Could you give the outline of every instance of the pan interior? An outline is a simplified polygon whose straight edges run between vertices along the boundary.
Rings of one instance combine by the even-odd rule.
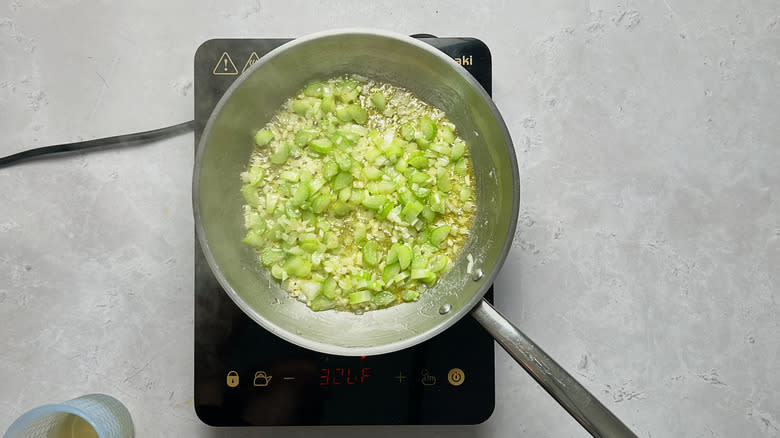
[[[389,34],[355,31],[332,33],[293,41],[264,57],[233,84],[211,115],[198,148],[195,164],[193,202],[197,232],[210,266],[226,292],[244,312],[268,330],[294,343],[313,350],[340,355],[378,354],[403,349],[432,337],[449,326],[471,309],[486,291],[503,261],[514,231],[517,209],[517,169],[511,142],[499,114],[485,93],[468,73],[438,51],[414,40]],[[446,113],[470,147],[475,172],[477,209],[471,235],[452,269],[414,303],[407,303],[360,315],[336,311],[313,312],[302,303],[290,297],[258,262],[254,250],[240,243],[244,235],[240,173],[245,170],[252,150],[254,133],[266,123],[286,99],[312,80],[322,80],[344,74],[356,74],[405,87]],[[472,272],[481,269],[484,274],[478,281],[467,272],[469,254],[474,261]],[[452,310],[441,316],[439,309],[448,304]]]

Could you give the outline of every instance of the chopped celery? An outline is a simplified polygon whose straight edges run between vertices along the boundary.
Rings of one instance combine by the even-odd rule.
[[[436,218],[436,214],[430,207],[426,205],[423,209],[421,213],[421,216],[429,223],[433,222]]]
[[[379,210],[383,206],[386,201],[386,195],[381,195],[370,196],[366,198],[362,201],[362,205],[367,208],[373,210]]]
[[[368,119],[368,114],[366,110],[359,105],[355,104],[351,104],[347,106],[347,110],[349,113],[351,120],[361,125],[366,123]]]
[[[417,269],[412,269],[410,277],[413,280],[418,280],[422,281],[426,283],[432,283],[437,279],[437,275],[429,269],[419,268]]]
[[[246,203],[252,207],[258,207],[260,203],[260,199],[257,187],[253,185],[244,185],[242,188],[242,195]]]
[[[387,283],[397,275],[400,273],[401,269],[399,263],[391,263],[393,264],[386,265],[382,273],[382,281]]]
[[[349,173],[345,172],[340,172],[336,177],[333,184],[333,191],[339,191],[344,188],[352,185],[353,180],[353,176]]]
[[[439,125],[438,132],[442,140],[447,143],[452,143],[455,139],[455,134],[453,130],[449,127],[445,125]]]
[[[447,225],[443,225],[431,231],[430,238],[430,243],[435,246],[439,247],[443,241],[447,238],[451,230],[451,226]]]
[[[430,270],[435,273],[445,270],[449,266],[450,260],[448,256],[444,254],[437,254],[432,257],[430,261]]]
[[[451,190],[452,186],[450,177],[446,169],[440,169],[440,170],[437,176],[437,185],[439,189],[443,192],[448,192]]]
[[[305,251],[311,253],[316,251],[319,247],[319,242],[315,240],[306,240],[302,242],[301,241],[300,247]]]
[[[348,186],[343,188],[339,191],[338,198],[340,201],[345,202],[349,201],[351,196],[352,191],[351,187]]]
[[[335,111],[336,107],[335,98],[332,96],[327,96],[322,99],[321,107],[320,107],[323,112],[327,113],[331,113]]]
[[[396,296],[392,293],[388,291],[382,291],[373,296],[372,301],[376,306],[381,307],[387,306],[391,304],[396,300]]]
[[[411,248],[406,245],[400,245],[396,248],[397,254],[398,262],[402,270],[406,270],[410,265],[412,261],[413,255]]]
[[[302,278],[308,276],[311,271],[311,262],[299,256],[292,256],[284,263],[283,268],[288,275],[292,275],[296,277]]]
[[[380,170],[375,167],[371,166],[368,166],[363,168],[363,173],[366,179],[371,180],[375,180],[380,179],[383,173]]]
[[[422,199],[426,197],[430,194],[431,190],[430,188],[424,187],[417,184],[413,184],[410,188],[413,194],[418,198]]]
[[[432,121],[429,117],[425,116],[420,119],[420,130],[424,138],[429,141],[433,140],[436,135],[437,127],[436,123]]]
[[[410,224],[415,221],[418,215],[423,211],[424,205],[417,200],[413,200],[408,202],[401,211],[401,218],[406,222]]]
[[[321,154],[325,154],[331,151],[333,147],[333,143],[326,138],[320,138],[318,139],[314,139],[309,142],[309,147],[316,152]]]
[[[339,170],[337,163],[331,160],[326,160],[323,164],[323,175],[325,179],[329,181],[338,174]]]
[[[379,251],[379,246],[377,242],[373,240],[368,240],[364,245],[362,250],[363,262],[370,266],[374,266],[378,263],[380,258]]]
[[[265,244],[265,239],[262,233],[255,231],[250,231],[242,241],[243,243],[258,249],[263,247]]]
[[[283,280],[287,278],[287,274],[281,266],[277,265],[273,265],[271,269],[271,273],[273,277],[279,280]]]
[[[401,296],[402,300],[408,302],[412,301],[416,301],[419,297],[419,292],[409,289],[407,289],[402,292]]]
[[[349,294],[349,303],[353,305],[363,303],[371,300],[373,296],[371,291],[367,290],[363,290],[355,292]]]
[[[267,145],[274,137],[274,134],[268,129],[260,129],[255,135],[254,140],[256,145],[260,147]]]
[[[412,154],[407,160],[408,164],[418,169],[423,169],[428,167],[429,161],[425,154],[419,151]]]
[[[329,276],[323,283],[321,294],[330,299],[334,299],[337,295],[338,287],[336,280],[333,276]]]
[[[427,186],[432,183],[433,177],[425,172],[417,171],[413,171],[409,180],[411,183],[420,185]]]
[[[411,141],[414,139],[415,135],[415,130],[413,126],[410,124],[406,123],[401,126],[401,135],[405,141]]]
[[[256,211],[250,211],[245,217],[245,226],[252,231],[256,231],[261,232],[265,231],[267,225],[266,221],[263,216]]]
[[[336,109],[336,115],[339,120],[343,122],[348,122],[352,120],[352,115],[348,107],[344,106],[345,107],[340,107]]]
[[[251,166],[248,171],[241,174],[242,183],[258,186],[264,177],[265,172],[261,167]]]
[[[348,204],[340,200],[336,200],[336,201],[332,203],[332,208],[335,215],[340,217],[348,214],[352,211],[352,207]]]
[[[282,179],[289,182],[298,182],[300,177],[300,173],[296,172],[289,170],[290,171],[285,171],[280,174],[281,179]]]
[[[374,105],[377,109],[378,111],[383,112],[384,112],[386,104],[386,99],[385,95],[380,92],[376,92],[378,93],[374,93],[371,97],[371,100]]]
[[[308,113],[313,109],[311,104],[308,100],[298,99],[293,102],[293,111],[300,116],[304,116]]]
[[[308,300],[312,300],[319,295],[322,288],[322,284],[316,281],[305,280],[299,282],[299,286],[301,290]]]
[[[261,255],[262,263],[267,266],[275,263],[282,260],[285,255],[283,250],[277,248],[273,248],[269,247],[264,250]]]
[[[396,205],[390,201],[386,201],[381,208],[377,213],[377,217],[381,219],[385,219],[393,209]]]
[[[354,225],[353,236],[356,243],[361,244],[366,239],[367,231],[366,225],[362,223],[358,223]]]
[[[455,142],[451,148],[450,157],[451,160],[456,161],[458,160],[464,155],[466,146],[465,143],[461,142]]]
[[[314,139],[318,135],[318,131],[311,129],[301,129],[296,133],[294,141],[297,146],[304,146]]]
[[[298,186],[291,200],[292,205],[296,207],[300,207],[309,197],[311,193],[311,190],[309,184],[302,183],[298,185]]]
[[[467,175],[468,171],[468,164],[465,158],[461,158],[456,162],[455,167],[454,169],[456,174],[463,176]]]
[[[291,148],[290,144],[287,141],[278,143],[271,156],[270,161],[274,164],[280,165],[285,163],[289,156]]]
[[[326,246],[326,249],[334,249],[338,247],[339,245],[339,241],[337,236],[334,232],[328,231],[324,233],[323,238],[324,242]]]
[[[334,155],[336,162],[341,170],[346,172],[350,170],[352,166],[353,162],[352,158],[349,154],[337,151]]]
[[[333,300],[326,297],[323,294],[318,296],[312,300],[310,306],[312,310],[317,311],[322,311],[331,309],[336,306],[336,302]]]
[[[432,211],[439,214],[446,214],[446,201],[444,196],[438,191],[434,191],[428,198],[428,203]]]
[[[324,85],[320,82],[312,82],[305,87],[304,92],[305,96],[316,97],[323,97],[323,91]]]
[[[319,195],[312,200],[311,206],[313,213],[319,214],[326,210],[328,206],[332,200],[332,196],[328,193],[324,193]]]

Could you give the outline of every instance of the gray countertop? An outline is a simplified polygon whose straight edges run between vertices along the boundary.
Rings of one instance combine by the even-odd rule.
[[[371,26],[400,32],[479,37],[493,50],[494,96],[515,141],[521,176],[521,212],[514,244],[496,287],[496,305],[642,437],[780,436],[780,299],[780,141],[780,10],[776,1],[722,2],[705,8],[693,0],[503,3],[402,1],[390,6],[371,6],[369,2],[340,1],[324,6],[294,1],[178,1],[144,3],[81,1],[30,2],[13,0],[0,5],[0,156],[31,147],[157,128],[193,118],[193,57],[197,47],[209,38],[294,36],[335,27]],[[21,164],[0,172],[0,432],[28,408],[93,392],[106,392],[122,400],[132,412],[138,436],[306,436],[313,432],[332,437],[397,436],[398,428],[298,428],[217,430],[200,423],[193,410],[193,226],[190,192],[194,140],[190,134],[156,143]],[[498,347],[496,410],[488,422],[472,427],[406,427],[408,436],[586,436],[580,427]]]

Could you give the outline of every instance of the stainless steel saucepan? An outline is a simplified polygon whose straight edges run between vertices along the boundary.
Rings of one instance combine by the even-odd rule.
[[[193,205],[197,234],[211,269],[230,298],[252,319],[271,332],[299,346],[324,353],[349,356],[382,354],[410,347],[437,335],[468,314],[477,319],[496,339],[570,414],[595,436],[634,436],[630,430],[571,376],[483,299],[508,254],[515,230],[519,203],[519,178],[515,154],[507,128],[492,100],[474,78],[445,54],[413,38],[380,31],[359,29],[326,32],[296,39],[267,54],[232,84],[211,114],[197,150],[193,181]],[[477,210],[471,234],[453,268],[416,302],[358,315],[337,311],[313,312],[302,303],[289,297],[258,263],[254,250],[241,243],[244,231],[239,175],[247,166],[254,133],[267,122],[284,101],[311,80],[328,78],[344,74],[355,74],[403,86],[446,113],[470,147],[476,181]]]

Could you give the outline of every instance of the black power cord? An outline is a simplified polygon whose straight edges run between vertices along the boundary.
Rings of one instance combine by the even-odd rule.
[[[97,149],[130,145],[173,137],[193,130],[195,122],[192,120],[190,121],[167,127],[148,131],[121,135],[84,141],[41,147],[23,151],[4,157],[0,157],[0,168],[8,166],[22,161],[35,159],[56,154],[62,154],[75,152],[89,149],[93,150]]]

